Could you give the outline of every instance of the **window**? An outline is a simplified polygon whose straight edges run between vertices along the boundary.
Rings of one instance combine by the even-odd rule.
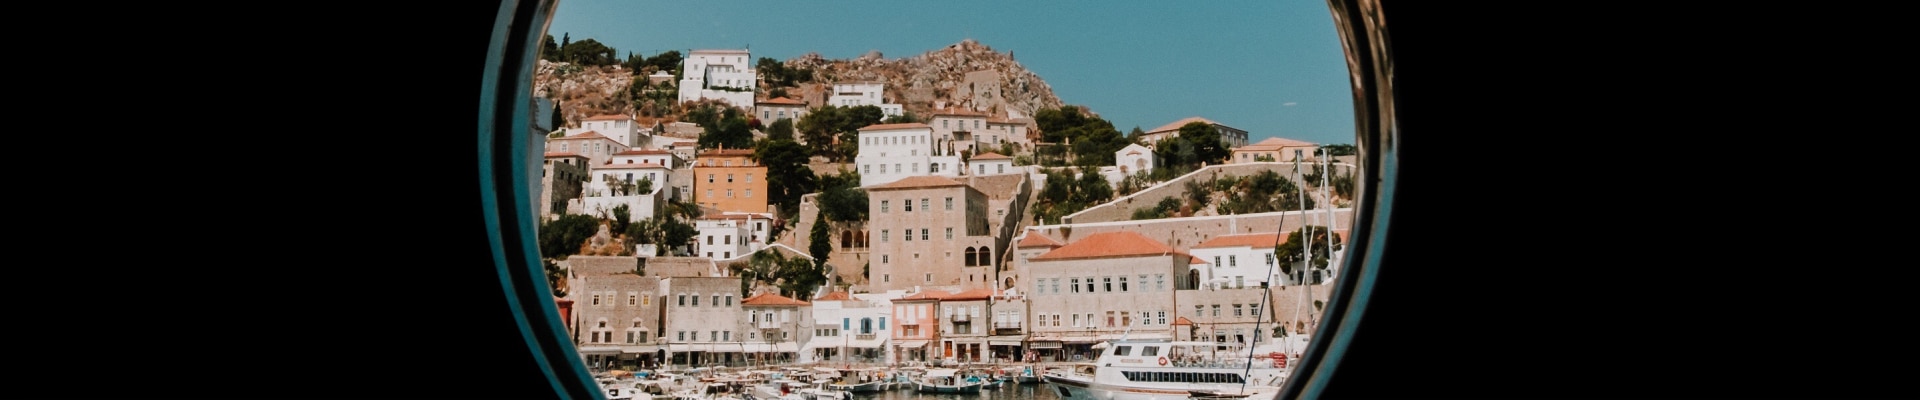
[[[1077,293],[1081,293],[1080,286],[1080,282],[1079,278],[1072,278],[1070,287],[1072,288],[1072,292]]]
[[[732,189],[727,189],[726,191],[726,195],[729,199],[734,197],[734,190]]]
[[[1165,290],[1165,274],[1155,274],[1156,290]]]
[[[929,232],[930,230],[926,228],[922,228],[921,231],[921,240],[926,241],[926,240],[930,240],[929,237]]]
[[[872,174],[872,166],[873,165],[869,164],[867,165],[863,165],[863,174]]]
[[[1218,317],[1221,316],[1222,307],[1218,304],[1212,304],[1212,316]]]
[[[729,307],[733,306],[733,302],[734,296],[730,294],[725,297],[725,305]]]
[[[690,296],[691,304],[692,307],[698,307],[698,302],[699,296],[696,292],[694,295]]]
[[[1095,285],[1094,281],[1092,277],[1084,277],[1085,287],[1085,291],[1088,293],[1093,293],[1095,290]]]
[[[1072,327],[1081,327],[1080,315],[1076,314],[1072,316]]]
[[[932,274],[927,272],[924,276],[924,281],[927,282],[931,282],[932,280]]]
[[[1000,165],[996,165],[996,169],[997,169],[996,173],[1005,173],[1005,164],[998,164]]]
[[[882,258],[883,264],[888,264],[890,259],[889,255],[884,255],[883,253]]]
[[[1214,259],[1213,266],[1218,267],[1223,265],[1225,265],[1221,263],[1221,257],[1219,256],[1214,256]]]
[[[1228,266],[1232,267],[1233,266],[1237,266],[1237,256],[1233,255],[1230,255],[1228,259],[1229,261]]]
[[[596,294],[592,296],[591,301],[591,305],[599,305],[599,296],[600,295]]]
[[[1244,276],[1235,276],[1235,288],[1245,288],[1244,281]]]
[[[715,181],[715,175],[713,174],[708,174],[708,179],[709,183],[714,183]]]
[[[719,341],[719,337],[720,337],[719,331],[715,330],[716,331],[710,331],[709,340],[710,341]]]
[[[1241,304],[1233,304],[1233,316],[1240,317],[1244,316],[1243,311],[1242,313],[1243,305]]]
[[[889,200],[882,200],[880,203],[880,212],[885,213],[889,211]],[[884,234],[883,236],[883,242],[884,240]]]
[[[628,298],[628,305],[638,305],[637,298],[637,294],[629,293]]]
[[[752,189],[745,189],[745,197],[750,198],[752,197]]]
[[[903,239],[905,241],[913,241],[914,239],[913,231],[910,227],[909,229],[904,230]]]
[[[687,296],[684,294],[678,294],[678,306],[687,306]]]
[[[678,331],[677,334],[678,341],[686,341],[686,331]]]
[[[1053,293],[1059,293],[1060,291],[1059,287],[1060,283],[1060,278],[1051,278],[1051,286]]]
[[[922,198],[920,204],[923,211],[930,211],[929,202],[929,198]]]
[[[913,203],[911,199],[907,199],[909,200],[903,201],[903,210],[907,212],[913,211]]]
[[[709,235],[705,238],[707,239],[706,244],[710,245],[714,244],[714,236],[710,235]]]
[[[953,210],[953,199],[952,197],[948,197],[946,198],[945,199],[945,209],[948,210]]]
[[[945,229],[946,237],[946,239],[951,240],[953,239],[953,228],[949,227]]]
[[[748,183],[752,183],[752,175],[752,173],[745,174],[745,182]]]
[[[1103,288],[1105,292],[1113,292],[1113,277],[1102,277],[1103,284]]]
[[[1044,293],[1045,287],[1044,279],[1039,281],[1036,281],[1034,291],[1035,295],[1036,294]]]
[[[1127,277],[1121,276],[1123,277],[1119,277],[1119,284],[1120,292],[1127,292],[1128,290]]]
[[[1115,311],[1106,311],[1106,327],[1116,327]]]
[[[883,282],[890,282],[890,274],[883,274]],[[884,259],[885,255],[883,255]]]
[[[734,174],[727,174],[727,182],[731,183],[734,182]]]
[[[1157,320],[1158,324],[1163,325],[1168,324],[1165,311],[1157,311]]]
[[[1274,265],[1274,254],[1270,253],[1265,254],[1266,265],[1270,267]]]
[[[731,244],[731,241],[732,235],[723,236],[724,242],[723,244]]]
[[[882,232],[881,239],[882,237],[882,242],[884,243],[889,241],[890,234],[890,230],[883,229]]]
[[[1132,346],[1117,346],[1114,351],[1114,355],[1119,356],[1129,356],[1131,352]]]
[[[1204,305],[1195,305],[1195,316],[1198,317],[1204,316]]]

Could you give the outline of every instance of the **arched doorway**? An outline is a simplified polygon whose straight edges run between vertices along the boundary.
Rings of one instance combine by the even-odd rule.
[[[1199,272],[1196,270],[1190,270],[1189,272],[1187,289],[1198,289],[1200,281]]]

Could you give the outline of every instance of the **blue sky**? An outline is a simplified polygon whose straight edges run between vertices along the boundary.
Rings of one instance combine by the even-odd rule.
[[[1351,89],[1342,52],[1326,3],[1318,0],[1214,1],[918,1],[560,0],[547,32],[558,40],[564,35],[574,41],[593,39],[615,49],[623,58],[630,53],[647,57],[668,50],[749,48],[753,56],[787,60],[813,51],[829,59],[848,59],[876,50],[888,59],[911,57],[971,38],[1001,53],[1012,52],[1015,60],[1047,82],[1064,103],[1088,107],[1124,133],[1136,127],[1147,130],[1194,115],[1248,131],[1253,142],[1274,136],[1325,144],[1354,144]]]

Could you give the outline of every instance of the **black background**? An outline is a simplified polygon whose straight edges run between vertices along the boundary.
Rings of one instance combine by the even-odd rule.
[[[1385,2],[1395,69],[1400,136],[1399,171],[1384,263],[1363,320],[1324,395],[1331,398],[1604,398],[1909,397],[1911,346],[1905,344],[1904,262],[1864,263],[1858,231],[1840,232],[1766,211],[1793,205],[1756,174],[1721,164],[1739,156],[1702,143],[1729,137],[1688,120],[1656,119],[1630,105],[1651,96],[1710,96],[1671,85],[1629,93],[1615,87],[1627,78],[1599,66],[1647,55],[1570,39],[1595,33],[1567,25],[1582,14],[1481,3]],[[484,237],[472,138],[483,59],[499,3],[476,0],[409,9],[364,4],[289,11],[284,19],[199,29],[185,35],[227,52],[175,46],[179,56],[225,55],[272,85],[241,84],[227,90],[298,87],[273,101],[194,102],[202,114],[225,116],[209,131],[172,135],[221,138],[173,150],[174,185],[220,190],[223,196],[148,194],[128,203],[146,217],[116,222],[114,234],[136,238],[133,248],[61,250],[62,261],[21,261],[16,283],[15,365],[35,397],[553,398],[505,308]],[[1711,79],[1701,68],[1673,68],[1640,75],[1677,74]],[[274,165],[267,180],[239,166]],[[1626,146],[1608,145],[1647,136],[1659,144]],[[244,37],[271,45],[254,55]]]

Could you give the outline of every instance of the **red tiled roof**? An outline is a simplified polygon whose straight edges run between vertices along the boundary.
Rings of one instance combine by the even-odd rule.
[[[1219,236],[1201,243],[1191,248],[1198,248],[1240,247],[1244,246],[1258,248],[1270,248],[1285,240],[1277,231],[1273,233],[1262,233]]]
[[[834,291],[823,294],[813,300],[818,301],[845,300],[853,300],[848,293],[841,291]]]
[[[960,301],[983,300],[990,298],[995,294],[992,289],[984,288],[977,288],[956,293],[951,293],[941,296],[940,299],[944,301]]]
[[[922,123],[897,123],[893,124],[880,124],[870,125],[859,129],[860,131],[879,130],[902,129],[908,129],[923,128],[932,129],[929,125]]]
[[[806,103],[795,99],[784,97],[772,98],[759,102],[759,104],[772,104],[795,105],[805,105]]]
[[[1190,265],[1201,264],[1206,264],[1206,261],[1196,256],[1189,255],[1190,259]]]
[[[609,163],[598,166],[594,169],[640,169],[667,168],[663,165],[650,162],[643,162],[639,163]]]
[[[975,117],[987,117],[987,114],[963,109],[946,108],[948,109],[937,110],[932,114],[935,116],[952,116]]]
[[[602,138],[606,138],[606,136],[601,135],[595,131],[586,131],[581,133],[567,136],[558,139],[581,139]]]
[[[789,298],[773,293],[762,293],[742,300],[741,305],[768,306],[784,306],[788,305],[801,306],[806,306],[811,304],[808,302]]]
[[[753,150],[747,149],[708,149],[698,153],[699,156],[750,156],[753,152]]]
[[[1064,246],[1064,244],[1040,234],[1032,232],[1028,232],[1015,246],[1017,248],[1040,247],[1044,246],[1049,247],[1056,247]]]
[[[602,114],[589,117],[582,121],[593,121],[616,120],[623,120],[630,119],[630,116],[615,114]]]
[[[916,294],[903,297],[894,301],[934,300],[937,300],[950,293],[942,290],[927,290]]]
[[[1178,317],[1172,325],[1193,325],[1192,321],[1184,317]]]
[[[956,186],[965,186],[962,183],[942,176],[925,175],[921,176],[910,176],[890,183],[869,187],[868,190],[887,189],[903,189],[926,188]]]
[[[1075,242],[1032,258],[1031,260],[1042,261],[1073,259],[1169,255],[1179,254],[1169,247],[1153,239],[1132,231],[1119,231],[1094,234]]]
[[[1253,144],[1248,145],[1233,149],[1235,151],[1251,151],[1274,150],[1286,147],[1316,146],[1316,144],[1307,142],[1276,137],[1272,137]]]
[[[1215,125],[1219,123],[1200,117],[1196,116],[1182,119],[1145,132],[1143,133],[1155,133],[1175,131],[1187,124],[1193,122],[1202,122]]]
[[[640,149],[629,149],[629,150],[616,153],[613,155],[659,155],[672,154],[671,152],[664,150]]]
[[[1013,158],[993,152],[987,152],[971,157],[971,160],[1010,160]]]

